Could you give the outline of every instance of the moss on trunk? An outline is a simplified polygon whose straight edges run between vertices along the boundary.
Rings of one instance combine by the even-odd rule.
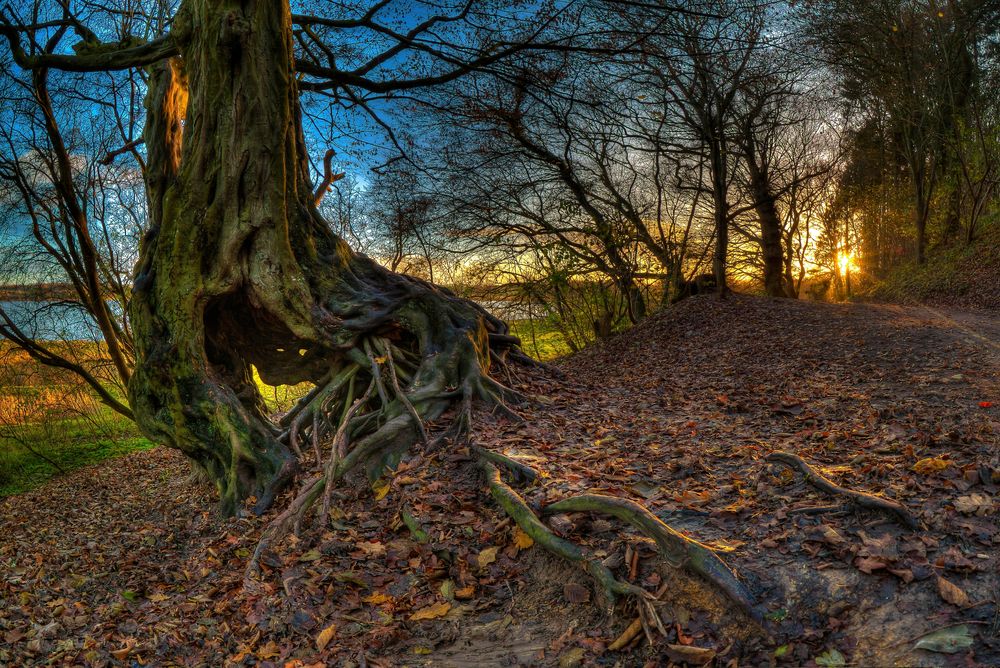
[[[372,340],[387,341],[412,362],[406,393],[411,399],[374,395],[372,410],[352,421],[348,436],[355,440],[381,432],[386,450],[398,450],[417,439],[420,419],[399,419],[392,435],[383,428],[412,408],[423,419],[439,416],[464,389],[483,395],[492,342],[498,349],[517,345],[503,324],[474,305],[429,284],[389,272],[333,234],[315,208],[307,167],[292,49],[291,19],[287,2],[256,0],[241,3],[185,0],[176,16],[173,31],[181,56],[153,67],[147,103],[148,189],[151,228],[141,245],[132,309],[138,366],[130,385],[130,399],[141,427],[149,436],[184,451],[203,466],[218,483],[224,512],[233,513],[251,496],[258,512],[266,508],[297,469],[297,457],[267,416],[253,379],[253,367],[268,384],[320,382],[355,364],[362,385],[379,372],[366,366],[363,347]]]

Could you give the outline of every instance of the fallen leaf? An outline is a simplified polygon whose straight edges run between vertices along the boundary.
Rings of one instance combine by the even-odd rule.
[[[334,637],[336,630],[336,624],[331,624],[320,631],[316,638],[316,646],[318,651],[322,651]]]
[[[934,652],[951,654],[959,652],[972,646],[973,640],[968,627],[964,625],[945,628],[923,635],[914,645],[914,649],[921,649]]]
[[[823,666],[829,668],[837,668],[846,666],[846,658],[836,649],[829,649],[815,659],[815,663],[819,666]]]
[[[989,408],[993,406],[992,402],[988,401],[983,401],[979,402],[979,407],[982,408]]]
[[[588,602],[590,599],[590,590],[586,587],[577,583],[571,583],[564,584],[563,594],[564,592],[564,597],[569,603],[578,604]]]
[[[439,602],[420,609],[413,613],[410,617],[410,621],[419,621],[435,619],[442,617],[448,613],[451,608],[451,604],[447,602]]]
[[[715,658],[716,654],[715,650],[707,648],[702,648],[677,644],[668,644],[665,649],[665,652],[672,661],[679,662],[684,662],[690,665],[698,666],[707,664]]]
[[[496,561],[498,549],[497,547],[492,547],[482,550],[477,556],[477,563],[480,569],[483,569],[490,564],[494,563]]]
[[[525,549],[529,548],[534,544],[534,540],[525,532],[519,527],[515,530],[514,543],[519,549]]]
[[[950,465],[949,461],[939,458],[932,457],[921,459],[913,465],[912,470],[917,473],[923,475],[930,475],[944,470]]]
[[[383,499],[388,493],[391,487],[390,483],[384,479],[379,479],[372,484],[372,488],[376,501]]]
[[[948,603],[960,607],[965,607],[969,605],[970,601],[967,594],[961,588],[944,578],[939,576],[937,580],[938,591],[942,599]]]
[[[972,493],[972,494],[956,498],[954,502],[955,508],[960,512],[967,515],[971,515],[984,516],[992,513],[994,509],[993,500],[985,494],[979,493]]]
[[[322,554],[316,549],[312,549],[301,555],[298,559],[298,561],[303,562],[309,562],[318,560],[322,558]]]

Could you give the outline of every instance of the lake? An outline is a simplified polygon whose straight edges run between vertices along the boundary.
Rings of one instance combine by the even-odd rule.
[[[90,316],[81,307],[61,302],[19,301],[0,301],[0,307],[23,333],[38,340],[101,340],[103,337]]]
[[[81,307],[61,302],[23,301],[0,301],[0,309],[7,313],[22,332],[35,339],[55,341],[62,340],[102,340],[103,337],[90,316]],[[508,321],[527,319],[529,315],[527,305],[504,300],[485,300],[480,303],[492,313],[501,318]],[[539,312],[535,312],[535,318],[543,315]],[[113,304],[113,310],[118,311],[117,304]]]

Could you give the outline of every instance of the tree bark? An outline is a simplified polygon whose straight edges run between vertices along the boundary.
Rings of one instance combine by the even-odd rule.
[[[720,296],[725,296],[729,291],[726,276],[729,234],[728,182],[724,135],[724,129],[712,126],[712,135],[708,139],[710,158],[710,167],[714,210],[715,246],[712,265],[717,291]]]
[[[258,513],[267,508],[297,470],[297,457],[268,418],[252,372],[269,384],[320,383],[355,364],[358,378],[374,383],[378,368],[367,366],[370,338],[379,337],[414,355],[409,401],[382,399],[383,413],[352,421],[348,438],[380,436],[364,453],[385,462],[416,439],[422,427],[407,411],[414,408],[421,418],[433,419],[451,405],[453,396],[484,395],[481,379],[489,368],[491,340],[500,348],[517,345],[503,324],[475,305],[423,282],[393,273],[347,247],[318,214],[308,173],[292,46],[291,18],[287,2],[251,0],[236,4],[204,0],[184,0],[171,28],[181,56],[154,66],[147,103],[148,192],[151,227],[140,248],[131,313],[135,335],[137,362],[128,393],[143,432],[190,455],[218,482],[223,513],[235,513],[248,498]]]
[[[784,250],[782,246],[782,227],[776,204],[776,200],[771,190],[766,171],[757,160],[751,149],[744,152],[749,175],[750,188],[753,199],[753,205],[758,217],[761,230],[760,242],[764,264],[763,281],[766,294],[771,297],[788,297],[790,292],[786,289],[784,274]]]

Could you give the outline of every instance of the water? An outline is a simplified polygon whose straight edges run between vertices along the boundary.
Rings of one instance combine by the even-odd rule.
[[[62,302],[22,301],[0,301],[0,308],[24,334],[37,340],[48,341],[99,340],[103,338],[100,331],[89,314],[79,306]]]
[[[103,340],[103,336],[90,315],[80,306],[61,302],[25,301],[0,301],[0,309],[8,315],[22,332],[33,339],[45,341]],[[508,322],[527,319],[529,315],[527,305],[505,300],[486,300],[481,303],[487,310]],[[111,309],[117,314],[121,310],[114,302]],[[534,317],[542,317],[541,308],[534,312]]]

